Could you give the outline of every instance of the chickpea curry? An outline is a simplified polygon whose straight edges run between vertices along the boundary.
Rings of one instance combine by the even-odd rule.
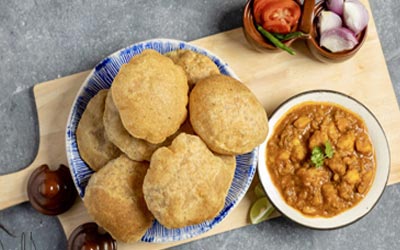
[[[293,108],[279,121],[272,136],[267,145],[267,167],[272,177],[274,183],[287,203],[304,214],[311,216],[331,217],[340,213],[358,203],[368,192],[375,174],[375,161],[374,150],[365,125],[359,116],[340,106],[323,102],[306,102]]]

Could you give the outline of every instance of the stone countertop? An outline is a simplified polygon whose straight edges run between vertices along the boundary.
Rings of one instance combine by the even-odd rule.
[[[62,0],[16,0],[12,1],[0,0],[0,174],[11,173],[22,169],[34,159],[38,148],[39,136],[36,112],[32,89],[34,84],[90,69],[101,59],[115,51],[136,42],[152,38],[165,37],[189,41],[241,26],[241,14],[245,0],[158,0],[154,1],[138,0],[108,1]],[[369,214],[359,221],[345,228],[327,231],[312,230],[297,225],[283,218],[278,218],[256,225],[250,226],[180,246],[174,249],[350,249],[394,249],[400,245],[400,185],[392,185],[387,188],[378,204]],[[33,210],[28,202],[20,205],[0,211],[0,223],[17,237],[8,236],[0,227],[0,249],[21,249],[21,238],[25,237],[28,250],[31,233],[37,249],[66,249],[66,238],[57,218],[42,215]],[[372,11],[397,99],[400,100],[400,3],[396,0],[370,0]]]

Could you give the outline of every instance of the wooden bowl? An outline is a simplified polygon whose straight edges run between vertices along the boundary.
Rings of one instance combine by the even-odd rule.
[[[265,37],[260,34],[256,27],[255,22],[253,15],[253,4],[254,0],[248,0],[245,6],[242,19],[243,23],[243,31],[247,41],[248,41],[253,48],[259,51],[278,52],[283,51],[268,41]],[[305,0],[303,5],[301,5],[299,0],[296,0],[302,9],[302,14],[300,18],[299,24],[291,32],[300,31],[304,33],[304,36],[291,39],[287,40],[282,43],[289,47],[295,40],[300,39],[305,39],[309,38],[312,30],[312,20],[315,2],[315,0]]]
[[[314,13],[315,13],[313,22],[312,23],[312,28],[311,35],[310,39],[307,39],[306,43],[312,55],[317,59],[323,62],[342,62],[349,59],[355,55],[359,50],[361,48],[367,37],[368,26],[356,36],[359,42],[353,49],[334,53],[320,46],[319,43],[320,38],[317,26],[319,13],[320,14],[326,7],[323,2],[319,2],[316,6],[315,4]]]

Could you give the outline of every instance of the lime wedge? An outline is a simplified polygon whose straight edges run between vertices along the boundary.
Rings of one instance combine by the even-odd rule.
[[[275,209],[274,208],[266,197],[262,197],[257,200],[251,207],[249,217],[250,215],[250,220],[252,224],[257,224],[268,219],[268,218]]]
[[[262,183],[258,183],[254,189],[254,192],[257,198],[261,198],[266,196],[265,192],[261,184]]]

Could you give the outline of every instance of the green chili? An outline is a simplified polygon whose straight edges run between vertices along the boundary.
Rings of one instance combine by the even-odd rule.
[[[305,34],[303,32],[297,31],[295,32],[294,32],[286,34],[273,33],[272,35],[276,37],[277,38],[282,41],[283,39],[283,41],[299,37],[305,36]]]
[[[284,44],[281,42],[275,37],[270,33],[264,29],[259,25],[258,24],[257,28],[259,32],[263,35],[273,44],[277,47],[288,52],[289,54],[294,55],[296,54],[292,49],[288,47]]]

